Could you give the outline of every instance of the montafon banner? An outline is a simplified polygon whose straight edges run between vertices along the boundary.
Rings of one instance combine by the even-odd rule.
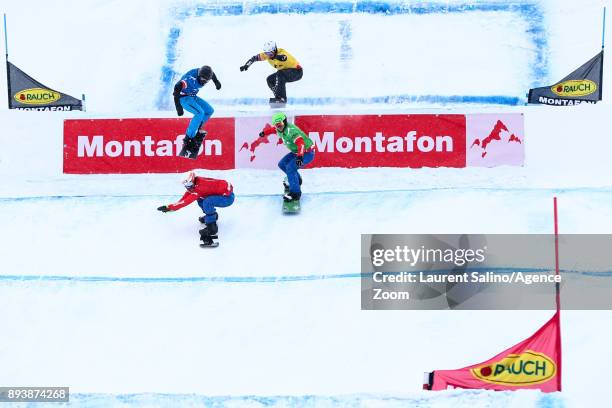
[[[490,359],[481,363],[455,370],[436,370],[428,374],[424,388],[432,390],[443,390],[456,388],[467,389],[509,390],[526,389],[538,389],[544,392],[561,391],[561,351],[560,314],[558,311],[548,322],[529,338],[502,352]]]
[[[432,167],[446,167],[463,168],[467,166],[492,167],[504,165],[523,166],[525,140],[523,115],[515,113],[497,114],[425,114],[397,115],[309,115],[289,116],[313,141],[317,157],[307,168],[322,167],[402,167],[409,168]],[[64,122],[64,172],[73,174],[112,173],[162,173],[187,171],[195,162],[177,157],[189,118],[144,118],[140,119],[69,119]],[[195,164],[202,169],[226,169],[243,168],[276,169],[279,161],[288,151],[277,134],[259,138],[259,133],[269,120],[269,116],[245,117],[212,118],[207,124],[208,135],[204,141]]]
[[[69,95],[54,90],[42,84],[31,77],[13,64],[7,61],[8,82],[7,86],[9,99],[9,109],[44,111],[60,111],[83,110],[83,102]]]
[[[602,51],[560,81],[550,86],[530,89],[527,102],[535,104],[543,104],[561,106],[567,106],[576,105],[582,103],[595,103],[602,99],[603,49]]]

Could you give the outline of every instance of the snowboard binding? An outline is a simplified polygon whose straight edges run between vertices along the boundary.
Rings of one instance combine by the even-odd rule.
[[[274,97],[269,99],[269,103],[271,108],[283,108],[285,107],[287,102],[285,98],[278,98]]]
[[[179,151],[179,156],[184,157],[191,159],[196,159],[198,155],[199,150],[205,137],[208,133],[205,131],[198,131],[198,133],[192,138],[185,136],[183,140],[183,146],[180,152]]]
[[[205,228],[204,228],[199,231],[200,235],[200,247],[217,247],[220,243],[213,241],[219,238],[217,234],[218,230],[217,222],[207,223]]]
[[[200,245],[200,247],[218,247],[220,242],[216,242],[213,240],[218,239],[218,235],[213,235],[207,236],[209,235],[205,236],[201,236]]]

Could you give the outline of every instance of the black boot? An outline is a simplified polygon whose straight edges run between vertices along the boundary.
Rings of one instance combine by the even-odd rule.
[[[214,247],[218,246],[218,242],[213,241],[213,239],[217,239],[219,237],[215,236],[201,235],[200,238],[200,247]]]
[[[193,145],[193,138],[191,138],[187,136],[186,135],[183,139],[183,145],[181,151],[179,152],[179,156],[186,157],[188,157],[191,153],[191,152]]]
[[[216,221],[214,221],[211,223],[204,224],[206,225],[206,229],[209,231],[209,235],[217,235],[218,231],[218,227]]]
[[[201,245],[206,246],[212,246],[214,243],[213,238],[207,235],[201,235],[200,239],[201,241]]]
[[[205,228],[204,228],[199,231],[201,236],[204,235],[212,236],[216,236],[218,232],[218,227],[215,221],[214,222],[210,223],[205,224]]]
[[[207,133],[206,131],[198,131],[198,132],[195,137],[191,139],[191,143],[189,149],[188,147],[189,156],[187,156],[191,159],[196,159],[200,148],[205,137],[206,137]]]
[[[205,215],[200,217],[199,216],[198,221],[201,223],[205,223],[205,219],[206,215]],[[214,216],[214,221],[216,222],[218,219],[218,213],[215,213]]]
[[[288,193],[289,185],[287,178],[286,176],[285,179],[283,181],[283,185],[285,189]],[[302,184],[302,178],[300,174],[298,172],[299,183],[300,187]]]
[[[217,232],[219,231],[215,222],[212,223],[206,224],[206,228],[204,228],[199,231],[200,235],[201,245],[208,246],[213,246],[213,239],[218,239]]]

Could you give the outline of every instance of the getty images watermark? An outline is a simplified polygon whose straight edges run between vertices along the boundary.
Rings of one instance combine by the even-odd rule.
[[[605,248],[612,244],[612,235],[564,235],[560,237],[561,273],[557,275],[554,269],[554,236],[542,234],[526,235],[362,235],[361,268],[361,309],[376,310],[406,309],[411,310],[456,309],[554,309],[556,288],[562,288],[564,294],[562,304],[565,309],[612,309],[612,301],[605,291],[612,290],[612,256]],[[564,250],[568,255],[567,262],[563,262]]]

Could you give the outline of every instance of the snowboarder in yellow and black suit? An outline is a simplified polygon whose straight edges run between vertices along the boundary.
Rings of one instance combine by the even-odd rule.
[[[286,86],[284,85],[288,82],[300,81],[303,75],[303,69],[299,63],[290,53],[283,49],[277,47],[275,41],[269,41],[264,44],[263,52],[251,57],[244,65],[240,67],[240,71],[246,71],[254,62],[267,60],[273,68],[277,69],[277,72],[267,77],[267,84],[274,94],[274,98],[269,99],[271,103],[287,103]]]

